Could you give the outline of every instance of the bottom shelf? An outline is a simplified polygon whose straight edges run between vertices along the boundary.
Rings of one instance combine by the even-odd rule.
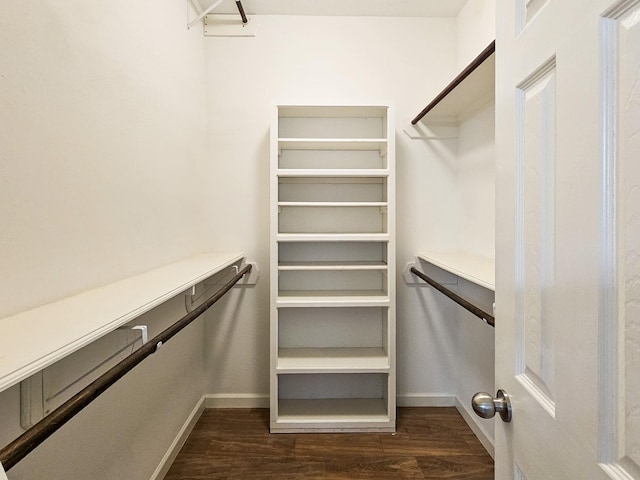
[[[271,433],[314,432],[366,432],[395,432],[395,411],[391,416],[387,410],[387,403],[384,399],[356,398],[345,398],[341,399],[280,399],[278,403],[279,414],[277,420],[271,422]]]

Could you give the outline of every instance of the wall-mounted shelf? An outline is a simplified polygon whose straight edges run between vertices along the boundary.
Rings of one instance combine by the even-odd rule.
[[[404,130],[409,137],[426,139],[433,138],[454,138],[458,136],[457,125],[462,120],[475,111],[493,100],[495,89],[495,41],[493,41],[434,98],[411,122]]]
[[[495,41],[493,41],[464,69],[410,122],[415,125],[428,114],[433,117],[438,116],[446,116],[451,117],[458,116],[461,112],[483,96],[495,89]]]
[[[8,317],[0,319],[0,391],[4,390],[94,341],[166,301],[230,266],[241,263],[244,257],[243,253],[211,253],[197,256],[101,287]]]
[[[459,277],[495,292],[495,264],[493,260],[471,254],[460,252],[430,252],[418,254],[417,258],[421,260],[432,264]]]

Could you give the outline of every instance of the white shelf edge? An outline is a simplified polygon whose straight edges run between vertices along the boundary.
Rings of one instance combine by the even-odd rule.
[[[368,177],[385,178],[389,176],[389,169],[331,169],[313,169],[276,169],[276,177]]]
[[[7,317],[0,320],[0,329],[3,333],[0,337],[0,391],[5,390],[132,320],[246,257],[243,253],[220,252],[199,255],[138,275],[128,278]]]
[[[327,149],[368,150],[372,150],[385,149],[389,141],[384,138],[299,138],[295,137],[283,138],[282,137],[277,139],[279,149]]]
[[[321,234],[295,234],[279,233],[276,238],[276,242],[388,242],[390,238],[389,234],[376,233],[374,234],[337,234],[333,233]]]
[[[319,271],[354,270],[363,271],[361,270],[384,271],[388,270],[388,265],[383,262],[366,262],[353,262],[349,263],[345,262],[319,262],[315,263],[305,262],[281,262],[278,266],[278,271]]]
[[[417,258],[421,260],[432,264],[459,277],[495,292],[495,265],[492,260],[479,256],[461,252],[430,252],[418,254]]]
[[[317,202],[278,202],[278,207],[387,207],[389,202],[325,202],[319,201]]]
[[[279,347],[276,368],[276,374],[343,373],[389,373],[390,365],[389,357],[383,348],[367,348],[363,347],[353,348],[341,348],[337,347],[327,348],[287,348]]]
[[[383,426],[390,421],[389,415],[386,409],[386,402],[382,399],[374,398],[370,399],[356,398],[339,398],[335,399],[279,399],[279,414],[275,425],[282,426],[289,424],[323,424],[328,428],[332,428],[332,424],[366,424],[370,427],[374,427],[373,423]]]
[[[310,307],[341,306],[347,307],[365,306],[389,306],[391,302],[389,296],[385,295],[369,296],[362,295],[342,296],[315,296],[311,295],[303,296],[295,296],[279,295],[276,300],[276,307],[281,308]]]
[[[298,104],[281,103],[277,103],[278,111],[278,118],[383,118],[387,113],[388,109],[388,105],[374,104],[358,105],[360,104],[334,104],[318,105],[302,103]]]

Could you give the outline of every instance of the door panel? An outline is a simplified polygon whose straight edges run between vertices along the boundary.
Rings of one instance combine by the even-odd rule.
[[[498,0],[496,51],[496,250],[496,386],[511,394],[514,421],[507,425],[498,420],[496,426],[496,479],[563,480],[640,479],[640,259],[640,0]]]
[[[554,363],[555,351],[552,329],[554,321],[549,295],[554,277],[554,213],[555,119],[555,59],[543,66],[516,89],[516,132],[517,140],[516,151],[518,212],[517,210],[516,280],[518,287],[516,314],[518,345],[516,374],[518,379],[551,415],[555,416],[555,376]]]
[[[604,16],[602,30],[602,49],[603,65],[607,74],[604,79],[603,91],[605,100],[604,123],[605,200],[603,222],[604,267],[602,323],[601,332],[603,340],[601,369],[605,380],[602,385],[601,397],[606,413],[603,417],[600,450],[607,470],[615,478],[640,478],[640,368],[640,166],[637,159],[640,149],[640,1],[626,1],[618,4]]]

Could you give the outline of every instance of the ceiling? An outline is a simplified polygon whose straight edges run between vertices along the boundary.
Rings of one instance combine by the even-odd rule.
[[[467,0],[241,0],[245,11],[249,14],[264,15],[299,15],[322,16],[377,16],[452,17],[458,14]],[[234,0],[225,0],[211,13],[237,13],[236,5]],[[213,3],[213,0],[198,0],[202,7],[206,8]]]

